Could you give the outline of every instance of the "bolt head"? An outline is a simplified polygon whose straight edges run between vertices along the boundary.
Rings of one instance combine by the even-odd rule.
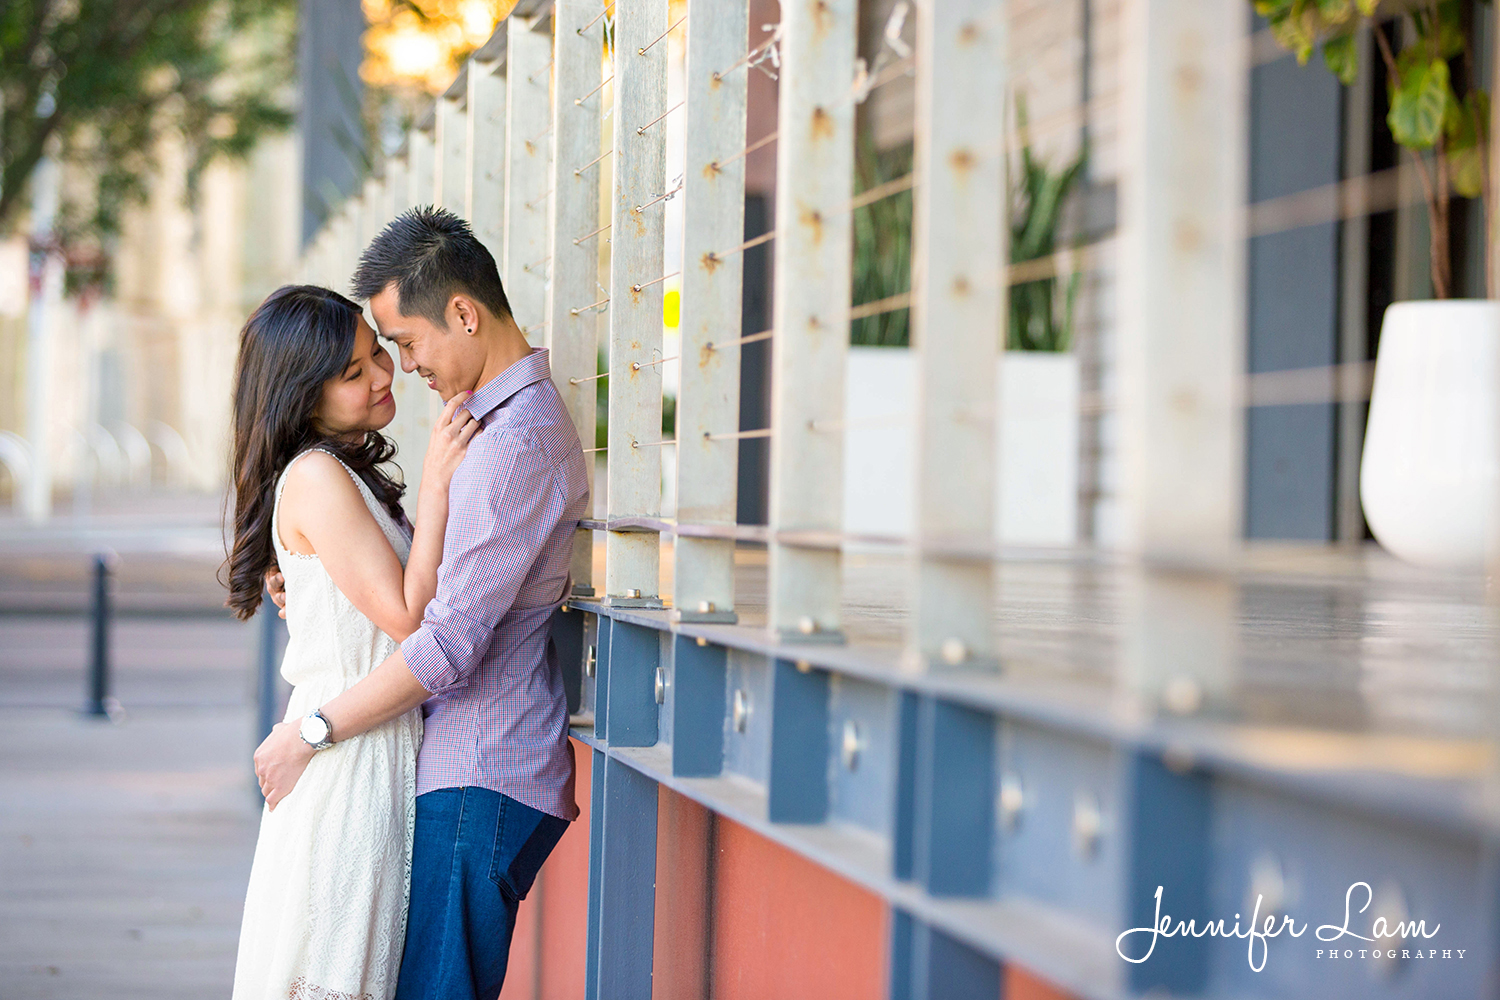
[[[969,658],[969,650],[965,643],[957,638],[949,638],[942,643],[940,654],[944,663],[953,666],[960,665]]]
[[[841,759],[845,769],[852,772],[857,769],[861,752],[864,746],[864,738],[856,721],[848,718],[844,723],[842,732],[841,749]]]
[[[798,622],[798,630],[801,634],[808,635],[815,634],[818,630],[818,624],[811,616],[802,616]]]
[[[699,601],[698,609],[700,613],[712,613],[715,609],[714,601]]]
[[[1190,715],[1195,713],[1202,707],[1204,695],[1201,685],[1193,678],[1179,675],[1168,682],[1162,693],[1162,702],[1167,709],[1176,715]]]
[[[639,599],[641,596],[641,590],[636,588],[626,590],[626,598]]]

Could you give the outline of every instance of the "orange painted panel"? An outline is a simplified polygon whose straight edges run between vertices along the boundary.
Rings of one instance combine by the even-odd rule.
[[[718,818],[715,860],[714,923],[711,962],[714,1000],[882,1000],[886,996],[888,912],[881,898],[731,821]]]
[[[538,954],[540,943],[537,915],[545,891],[544,882],[545,872],[540,872],[526,899],[521,902],[512,939],[504,985],[498,1000],[536,1000],[538,966]]]
[[[1003,983],[1001,997],[1005,1000],[1075,1000],[1072,994],[1067,993],[1027,971],[1013,965],[1005,965],[1003,972]]]
[[[712,817],[707,808],[663,786],[659,787],[652,990],[653,1000],[703,1000],[706,996],[709,852]]]
[[[581,814],[565,833],[542,868],[521,913],[534,903],[534,917],[538,941],[536,992],[519,994],[516,1000],[584,1000],[589,856],[589,827],[592,749],[576,740],[571,742],[577,766],[575,795]],[[503,999],[511,1000],[509,981]]]

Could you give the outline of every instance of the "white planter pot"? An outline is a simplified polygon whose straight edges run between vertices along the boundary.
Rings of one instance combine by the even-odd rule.
[[[1384,547],[1404,560],[1431,567],[1480,570],[1495,539],[1500,498],[1500,330],[1500,302],[1451,300],[1397,303],[1388,308],[1383,321],[1361,471],[1361,499],[1371,531]]]
[[[1078,411],[1079,377],[1077,359],[1071,354],[1006,352],[998,381],[1002,422],[997,444],[1000,479],[994,517],[996,535],[1003,544],[1062,546],[1075,544],[1078,506]],[[845,409],[844,531],[855,534],[910,537],[915,522],[914,433],[916,359],[908,349],[851,347],[848,360]]]
[[[1079,411],[1080,374],[1076,356],[1070,353],[1008,351],[1004,356],[1000,378],[999,481],[996,532],[1003,545],[1068,546],[1076,544],[1078,519]]]

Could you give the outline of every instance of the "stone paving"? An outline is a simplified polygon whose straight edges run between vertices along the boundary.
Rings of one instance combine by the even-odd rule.
[[[114,627],[115,692],[125,711],[111,723],[81,716],[88,625],[78,614],[84,576],[76,571],[78,547],[9,544],[0,530],[0,589],[19,598],[48,591],[57,601],[0,601],[0,1000],[195,1000],[229,997],[240,916],[260,811],[248,760],[254,745],[255,629],[213,609],[223,601],[212,576],[214,560],[203,552],[163,554],[161,547],[142,545],[128,556],[136,576],[119,580],[133,601]],[[187,595],[193,609],[154,596]],[[134,580],[166,582],[161,586],[133,586]]]

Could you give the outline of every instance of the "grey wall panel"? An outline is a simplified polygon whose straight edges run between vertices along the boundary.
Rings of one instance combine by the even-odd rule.
[[[728,656],[727,682],[725,686],[725,725],[724,770],[767,785],[769,778],[772,690],[772,664],[765,656],[738,650],[730,650]],[[735,700],[737,691],[741,693],[748,710],[744,715],[742,731],[735,728]]]
[[[885,687],[836,674],[832,679],[828,734],[831,769],[831,815],[878,834],[889,836],[894,806],[893,793],[897,747],[895,726],[899,693]],[[846,735],[853,736],[857,744],[851,757],[845,754]],[[846,727],[854,727],[846,734]]]
[[[1107,745],[1080,740],[1017,722],[999,723],[998,746],[999,781],[1019,780],[1023,805],[1012,823],[996,823],[996,885],[1000,895],[1017,894],[1091,917],[1104,927],[1115,927],[1122,911],[1119,889],[1125,854],[1119,833],[1122,827],[1120,805],[1116,800],[1117,772],[1113,751]],[[1101,832],[1095,844],[1079,844],[1075,832],[1075,816],[1081,805],[1097,805]]]
[[[1338,361],[1339,224],[1330,223],[1252,238],[1248,248],[1248,372],[1261,372],[1330,365]],[[1246,533],[1249,538],[1327,540],[1334,536],[1335,452],[1335,414],[1333,405],[1253,408],[1247,418]],[[1340,179],[1342,105],[1339,82],[1316,60],[1301,67],[1289,56],[1255,68],[1251,78],[1250,149],[1250,202],[1258,202],[1334,183]]]
[[[1294,940],[1288,933],[1270,941],[1263,969],[1257,973],[1249,967],[1246,940],[1215,940],[1211,947],[1210,995],[1267,998],[1293,996],[1360,996],[1366,998],[1452,998],[1490,996],[1483,985],[1494,953],[1484,927],[1493,928],[1494,884],[1473,876],[1484,867],[1476,843],[1389,819],[1330,807],[1326,802],[1294,798],[1256,785],[1223,779],[1216,782],[1213,827],[1214,876],[1209,907],[1212,917],[1250,916],[1257,894],[1266,898],[1261,913],[1289,914],[1306,933]],[[1441,925],[1434,937],[1391,942],[1391,947],[1408,950],[1408,959],[1377,961],[1359,952],[1374,945],[1350,936],[1336,942],[1317,940],[1317,928],[1322,924],[1343,925],[1346,892],[1358,881],[1369,884],[1375,897],[1363,914],[1364,892],[1357,889],[1350,905],[1349,929],[1369,937],[1376,918],[1424,920],[1428,931]],[[1410,952],[1440,948],[1437,959],[1418,959]],[[1338,960],[1326,956],[1335,944],[1341,949]]]

